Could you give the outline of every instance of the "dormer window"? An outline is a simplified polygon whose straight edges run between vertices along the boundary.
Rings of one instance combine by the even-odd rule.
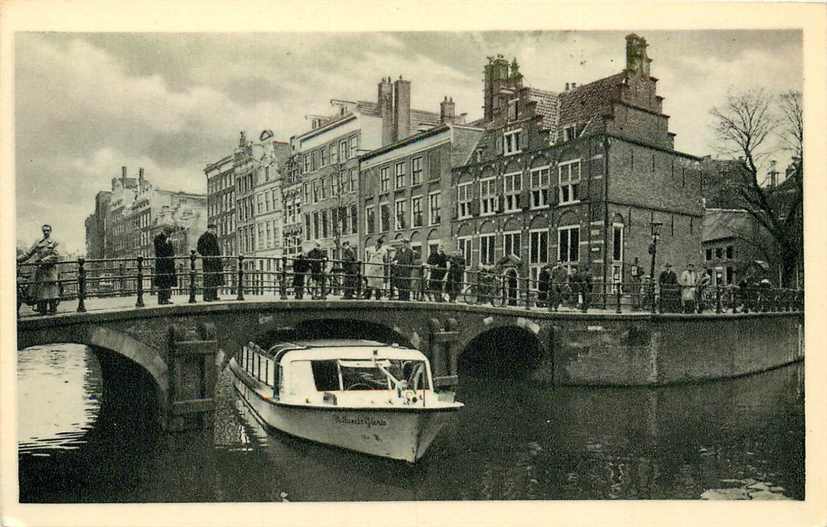
[[[519,129],[504,133],[504,151],[505,155],[511,155],[516,154],[521,152],[520,148],[521,140],[521,134],[523,130]]]
[[[577,136],[576,133],[576,126],[575,124],[564,127],[564,141],[566,142],[574,140]]]

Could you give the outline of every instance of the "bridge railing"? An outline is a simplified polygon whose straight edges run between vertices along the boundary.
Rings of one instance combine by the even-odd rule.
[[[430,266],[426,264],[404,265],[394,261],[369,261],[298,257],[215,256],[206,260],[192,251],[189,255],[164,258],[79,259],[48,264],[26,263],[18,265],[18,311],[22,303],[36,305],[38,288],[46,278],[56,276],[46,272],[50,265],[55,268],[61,301],[77,300],[77,311],[85,312],[87,301],[108,297],[135,297],[135,307],[144,307],[147,296],[156,295],[159,289],[169,289],[172,295],[186,298],[187,303],[197,303],[200,295],[211,291],[240,301],[250,297],[273,297],[283,299],[379,298],[408,301],[451,302],[555,311],[600,309],[612,312],[709,312],[713,313],[803,311],[804,290],[771,287],[765,284],[746,287],[705,285],[653,284],[649,279],[611,283],[594,283],[583,275],[567,275],[561,280],[552,280],[551,275],[539,271],[535,277],[519,275],[514,269],[503,272],[488,268],[468,270],[458,265]]]

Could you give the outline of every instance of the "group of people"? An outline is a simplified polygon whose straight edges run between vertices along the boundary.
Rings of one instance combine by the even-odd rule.
[[[537,281],[538,299],[538,306],[543,307],[549,306],[553,311],[557,311],[559,307],[568,301],[573,305],[584,311],[588,310],[591,303],[593,284],[593,279],[590,266],[586,265],[581,266],[573,265],[569,269],[558,261],[553,267],[545,266],[539,272]]]
[[[175,253],[173,244],[170,237],[174,228],[170,225],[163,225],[153,240],[155,253],[154,274],[154,283],[156,290],[157,301],[158,305],[172,304],[171,296],[172,288],[177,287],[178,279],[175,264]],[[224,267],[217,236],[217,225],[209,224],[206,231],[199,238],[197,242],[197,252],[202,258],[203,286],[203,299],[208,302],[220,300],[217,289],[224,284]]]
[[[703,300],[704,289],[710,285],[712,278],[707,269],[703,267],[700,273],[696,271],[693,263],[689,262],[680,277],[672,270],[672,266],[668,261],[658,277],[658,286],[660,297],[660,311],[665,312],[682,312],[686,313],[701,312],[705,308]]]

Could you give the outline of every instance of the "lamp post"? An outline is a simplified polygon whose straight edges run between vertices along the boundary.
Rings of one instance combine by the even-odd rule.
[[[657,243],[659,238],[662,223],[653,221],[651,224],[651,230],[652,240],[649,246],[649,252],[651,256],[650,277],[650,283],[651,291],[650,291],[652,306],[652,311],[656,313],[655,296],[655,288],[656,284],[655,271],[657,247]]]

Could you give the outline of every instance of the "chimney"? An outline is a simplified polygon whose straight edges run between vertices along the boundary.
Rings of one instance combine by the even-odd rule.
[[[452,98],[445,97],[443,101],[440,104],[440,121],[443,123],[455,123],[455,105]]]
[[[138,192],[142,192],[144,187],[144,170],[141,166],[139,169]]]
[[[383,77],[378,86],[378,103],[380,114],[382,118],[382,146],[393,143],[394,128],[393,117],[393,86],[390,77]]]
[[[777,160],[770,160],[769,176],[770,182],[770,187],[773,188],[777,186],[778,182],[778,175],[779,173],[777,169]]]
[[[394,83],[393,117],[394,131],[393,141],[397,141],[405,138],[410,135],[410,114],[411,82],[403,79],[401,75]]]
[[[626,71],[632,73],[648,78],[649,77],[651,60],[648,56],[646,50],[648,45],[645,39],[635,34],[630,34],[626,36]]]
[[[126,188],[127,172],[127,167],[122,165],[122,169],[121,182],[123,188]]]
[[[571,89],[573,90],[577,87],[577,83],[576,82],[572,82],[571,85]]]
[[[568,82],[566,82],[565,86],[565,90],[566,92],[569,91],[570,87],[570,83]]]

